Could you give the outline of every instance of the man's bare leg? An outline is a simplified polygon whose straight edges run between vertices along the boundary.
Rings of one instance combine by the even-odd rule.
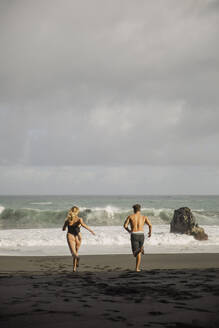
[[[137,272],[142,271],[140,269],[141,257],[141,253],[140,251],[136,257],[136,270]]]

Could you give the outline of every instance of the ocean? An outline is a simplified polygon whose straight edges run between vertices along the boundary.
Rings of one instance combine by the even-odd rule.
[[[148,226],[145,227],[145,253],[155,253],[159,254],[170,253],[219,253],[219,196],[141,196],[36,196],[0,196],[0,255],[70,255],[66,240],[66,233],[61,230],[68,211],[74,204],[80,208],[80,217],[96,232],[95,237],[82,227],[82,245],[80,249],[80,254],[127,254],[131,253],[129,234],[124,230],[123,225],[126,217],[132,213],[132,204],[139,203],[142,207],[142,213],[148,216],[153,226],[151,238],[147,238]],[[174,210],[185,206],[191,208],[198,224],[204,228],[209,237],[208,241],[197,241],[191,236],[170,233],[170,222],[173,216]]]

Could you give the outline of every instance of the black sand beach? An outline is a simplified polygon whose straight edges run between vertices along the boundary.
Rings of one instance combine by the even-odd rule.
[[[72,273],[72,257],[10,257],[4,256],[0,257],[0,328],[9,327],[94,327],[98,326],[113,327],[219,327],[219,254],[169,254],[167,255],[144,255],[142,263],[142,270],[139,274],[132,271],[134,267],[134,258],[129,255],[82,256],[78,273]]]

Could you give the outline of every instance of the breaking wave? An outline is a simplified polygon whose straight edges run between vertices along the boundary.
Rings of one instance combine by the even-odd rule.
[[[35,205],[51,205],[54,203],[50,202],[33,202],[30,204]]]
[[[0,215],[4,210],[5,208],[2,206],[0,206]]]
[[[37,228],[54,228],[61,227],[67,215],[67,210],[43,210],[27,208],[16,209],[0,207],[0,229],[14,229]],[[110,206],[107,206],[102,208],[97,207],[89,209],[90,208],[81,208],[80,215],[88,225],[95,226],[115,226],[122,225],[127,216],[132,213],[130,210],[122,209]],[[142,214],[148,216],[152,223],[156,225],[163,224],[169,224],[173,216],[174,210],[172,209],[168,209],[142,208]],[[196,218],[197,223],[201,225],[219,225],[219,212],[192,211]]]

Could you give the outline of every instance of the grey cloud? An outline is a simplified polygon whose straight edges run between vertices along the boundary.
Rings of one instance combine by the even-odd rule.
[[[0,32],[1,49],[0,58],[0,137],[0,163],[5,166],[14,164],[47,166],[80,165],[104,165],[108,166],[145,164],[150,165],[215,165],[219,163],[218,146],[218,89],[219,79],[218,74],[219,64],[218,25],[219,11],[215,1],[198,2],[190,0],[178,3],[174,1],[117,1],[113,2],[103,1],[50,1],[17,1],[9,2],[1,1]]]
[[[132,194],[160,194],[214,194],[218,193],[219,183],[219,172],[217,167],[212,167],[184,166],[179,167],[169,166],[134,166],[122,166],[108,167],[100,166],[62,167],[62,169],[55,167],[32,167],[22,166],[0,167],[0,178],[1,182],[0,189],[0,194],[72,194]]]

